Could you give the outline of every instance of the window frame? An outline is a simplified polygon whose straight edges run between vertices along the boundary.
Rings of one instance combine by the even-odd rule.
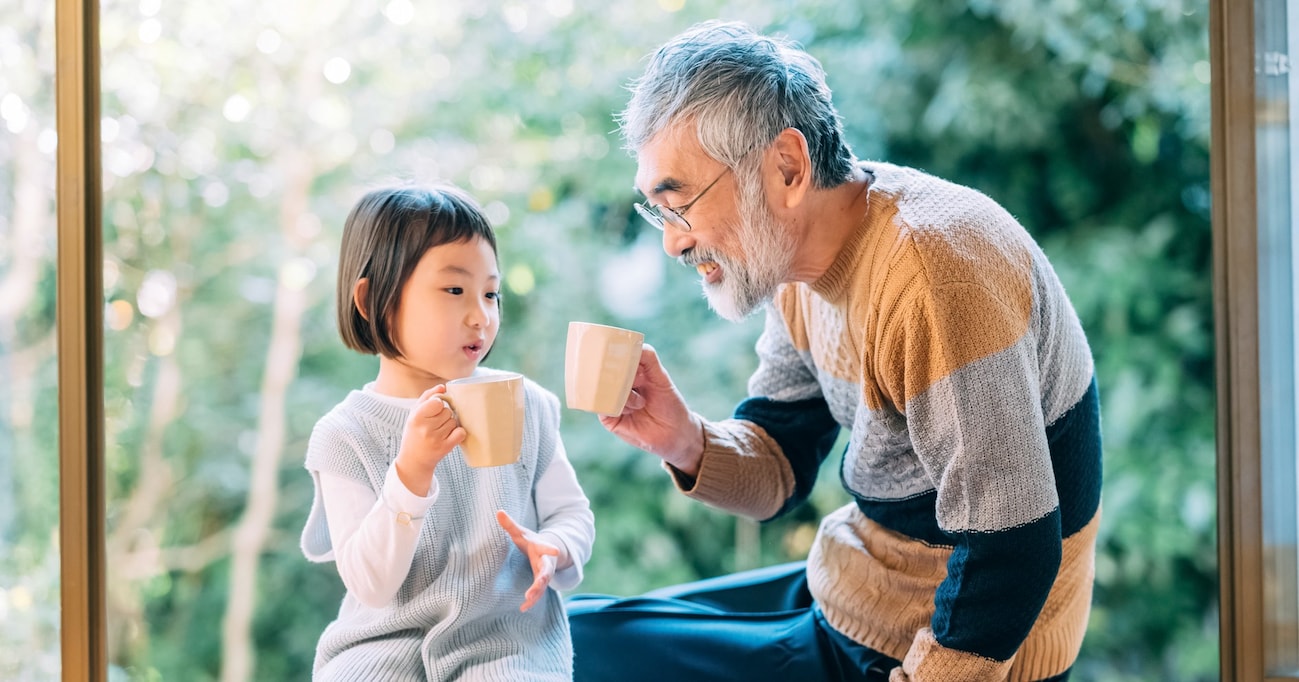
[[[62,680],[102,682],[107,679],[107,628],[106,619],[104,467],[102,233],[102,168],[100,143],[99,11],[97,0],[56,0],[55,19],[57,169],[56,178],[57,251],[56,268],[56,326],[58,365],[60,620]]]
[[[1217,449],[1220,628],[1220,672],[1223,680],[1262,680],[1266,682],[1299,682],[1299,677],[1265,675],[1264,657],[1265,607],[1263,589],[1265,570],[1263,472],[1260,357],[1259,224],[1256,133],[1257,129],[1255,2],[1210,1],[1211,125],[1211,172],[1215,337],[1217,349]]]

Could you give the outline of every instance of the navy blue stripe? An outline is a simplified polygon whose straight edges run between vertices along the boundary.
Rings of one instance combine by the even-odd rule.
[[[852,494],[857,506],[863,514],[882,526],[912,538],[921,540],[932,545],[955,545],[957,538],[943,531],[937,523],[936,512],[937,490],[932,490],[925,493],[901,500],[873,500]]]
[[[935,597],[936,610],[931,623],[937,641],[946,647],[977,654],[999,661],[1008,660],[1018,650],[1040,612],[1058,572],[1062,554],[1060,516],[1058,508],[1046,516],[1023,526],[991,533],[964,532],[958,534],[959,541],[948,562],[948,577],[940,584]]]
[[[1093,519],[1100,504],[1102,475],[1102,445],[1100,423],[1100,410],[1097,383],[1093,376],[1090,386],[1080,400],[1046,430],[1054,475],[1060,503],[1062,533],[1065,538],[1073,535]]]
[[[734,418],[752,422],[762,427],[779,445],[790,465],[795,479],[795,491],[772,518],[778,517],[800,504],[809,496],[817,478],[817,472],[832,449],[840,429],[830,412],[826,401],[820,397],[788,402],[782,402],[754,396],[741,402],[734,411]]]

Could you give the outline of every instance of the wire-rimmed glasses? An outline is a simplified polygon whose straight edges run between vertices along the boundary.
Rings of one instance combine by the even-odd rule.
[[[634,204],[636,211],[648,222],[660,231],[665,231],[665,223],[670,223],[680,231],[688,232],[692,229],[684,214],[695,204],[730,170],[729,166],[702,190],[689,202],[678,208],[666,207],[650,204],[648,201]]]

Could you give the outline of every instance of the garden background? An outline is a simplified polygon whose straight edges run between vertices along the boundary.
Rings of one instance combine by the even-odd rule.
[[[566,322],[580,318],[644,330],[695,409],[720,419],[743,397],[761,319],[731,325],[707,311],[695,274],[663,256],[658,236],[632,211],[634,162],[621,148],[613,117],[627,101],[626,85],[658,44],[703,18],[739,19],[799,41],[823,63],[856,155],[914,166],[984,191],[1019,218],[1052,258],[1088,331],[1104,404],[1105,480],[1093,614],[1076,677],[1085,680],[1211,680],[1217,677],[1213,344],[1210,277],[1207,5],[1175,0],[878,0],[874,2],[666,0],[656,2],[411,0],[233,0],[217,3],[105,0],[101,5],[107,528],[111,678],[115,680],[306,680],[316,638],[335,613],[343,590],[332,566],[306,563],[297,546],[312,490],[301,460],[312,423],[351,389],[373,378],[377,362],[342,348],[331,308],[337,247],[345,212],[364,190],[390,180],[449,180],[478,196],[498,230],[505,285],[503,328],[489,364],[525,373],[560,395]],[[0,679],[49,681],[59,675],[56,421],[53,4],[34,0],[0,0],[0,392]],[[831,460],[811,500],[782,519],[759,525],[709,509],[677,495],[655,458],[625,446],[585,413],[564,411],[566,447],[596,513],[598,539],[580,591],[621,594],[805,557],[819,517],[846,501]]]

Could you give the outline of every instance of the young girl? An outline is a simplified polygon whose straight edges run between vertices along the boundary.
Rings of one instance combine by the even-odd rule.
[[[458,447],[466,435],[440,397],[448,380],[496,372],[479,366],[495,340],[500,325],[500,282],[494,233],[476,202],[455,188],[382,188],[365,195],[348,215],[343,234],[338,277],[338,320],[343,343],[356,351],[379,356],[378,378],[348,396],[316,424],[307,449],[306,466],[316,483],[313,505],[301,537],[304,554],[314,562],[334,561],[347,590],[337,618],[327,626],[318,643],[312,678],[320,680],[571,680],[572,652],[567,621],[558,591],[578,585],[594,539],[593,516],[559,439],[559,399],[527,380],[522,454],[516,464],[478,469],[467,466]]]

